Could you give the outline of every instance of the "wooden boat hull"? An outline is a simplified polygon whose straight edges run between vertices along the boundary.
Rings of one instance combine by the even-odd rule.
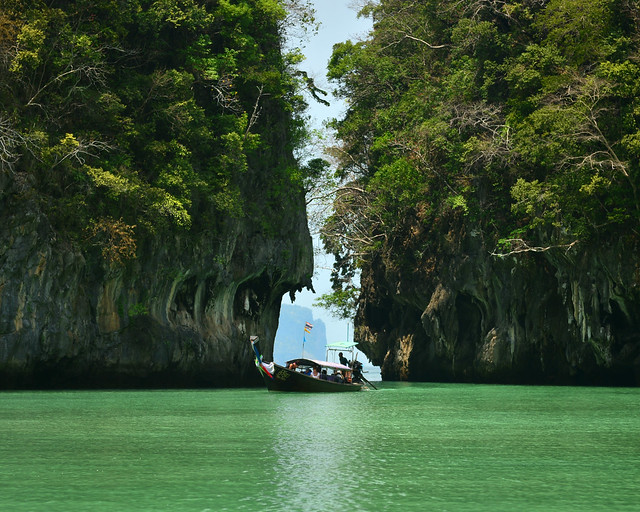
[[[363,388],[362,384],[356,384],[340,383],[311,377],[287,368],[274,364],[273,378],[261,372],[264,381],[267,387],[271,391],[310,392],[352,392],[359,391]]]

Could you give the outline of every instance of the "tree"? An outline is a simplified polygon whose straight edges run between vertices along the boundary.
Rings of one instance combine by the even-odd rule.
[[[430,252],[425,248],[439,246],[452,216],[464,215],[482,230],[485,241],[509,252],[575,246],[612,231],[638,233],[640,221],[638,196],[637,107],[638,5],[624,0],[567,0],[512,2],[468,0],[413,1],[409,0],[385,0],[367,5],[363,12],[374,19],[374,32],[369,40],[357,43],[347,41],[334,47],[328,75],[350,106],[344,118],[332,122],[340,145],[333,151],[340,158],[339,174],[343,181],[324,229],[326,247],[353,260],[349,265],[357,266],[381,257],[387,266],[415,265]]]
[[[121,233],[127,249],[117,253],[119,259],[131,258],[136,239],[157,236],[172,230],[196,234],[202,230],[221,230],[229,217],[258,216],[267,225],[280,217],[279,207],[290,190],[302,191],[315,169],[298,165],[291,155],[294,148],[304,140],[304,102],[301,91],[303,85],[295,58],[283,52],[284,22],[291,13],[311,24],[312,14],[306,1],[282,2],[278,0],[251,0],[211,2],[199,0],[128,1],[94,0],[34,2],[6,0],[0,18],[0,164],[2,172],[28,174],[26,180],[61,236],[65,235],[80,244],[98,240],[116,240],[109,233]],[[250,178],[266,193],[256,199],[245,186],[252,168],[259,169],[266,155],[271,163],[270,171]]]

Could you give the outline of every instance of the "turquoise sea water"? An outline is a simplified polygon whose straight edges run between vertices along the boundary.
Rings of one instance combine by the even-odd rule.
[[[324,511],[407,511],[640,510],[640,389],[540,387],[422,384],[381,384],[379,391],[342,394],[279,394],[260,389],[200,391],[105,391],[0,393],[0,511],[259,511],[263,510]]]

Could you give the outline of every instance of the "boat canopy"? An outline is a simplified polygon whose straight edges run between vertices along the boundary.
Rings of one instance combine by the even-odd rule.
[[[352,342],[346,341],[341,341],[332,343],[326,345],[326,356],[325,356],[327,360],[336,358],[336,353],[343,352],[350,353],[350,359],[353,361],[357,359],[356,354],[356,347],[357,343],[353,341]]]
[[[348,366],[339,363],[303,358],[296,358],[298,359],[293,359],[286,362],[287,366],[294,362],[299,366],[305,365],[310,366],[318,366],[338,370],[343,370],[350,371],[353,369]]]
[[[349,350],[355,347],[358,344],[355,342],[344,341],[342,342],[336,342],[325,345],[328,350],[343,350],[341,349]]]

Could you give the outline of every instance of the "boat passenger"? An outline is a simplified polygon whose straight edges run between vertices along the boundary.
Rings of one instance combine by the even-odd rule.
[[[341,371],[339,369],[334,375],[334,381],[336,382],[343,383],[344,379]]]
[[[295,371],[297,368],[297,364],[294,362],[293,362],[289,364],[288,369],[291,370]]]
[[[317,366],[314,366],[311,375],[311,377],[316,378],[316,379],[320,378],[320,374]]]
[[[352,379],[351,372],[349,371],[345,371],[345,376],[344,378],[345,382],[350,384],[352,383]]]
[[[327,374],[327,370],[325,369],[323,369],[321,370],[320,379],[325,380],[329,379],[328,378]]]

